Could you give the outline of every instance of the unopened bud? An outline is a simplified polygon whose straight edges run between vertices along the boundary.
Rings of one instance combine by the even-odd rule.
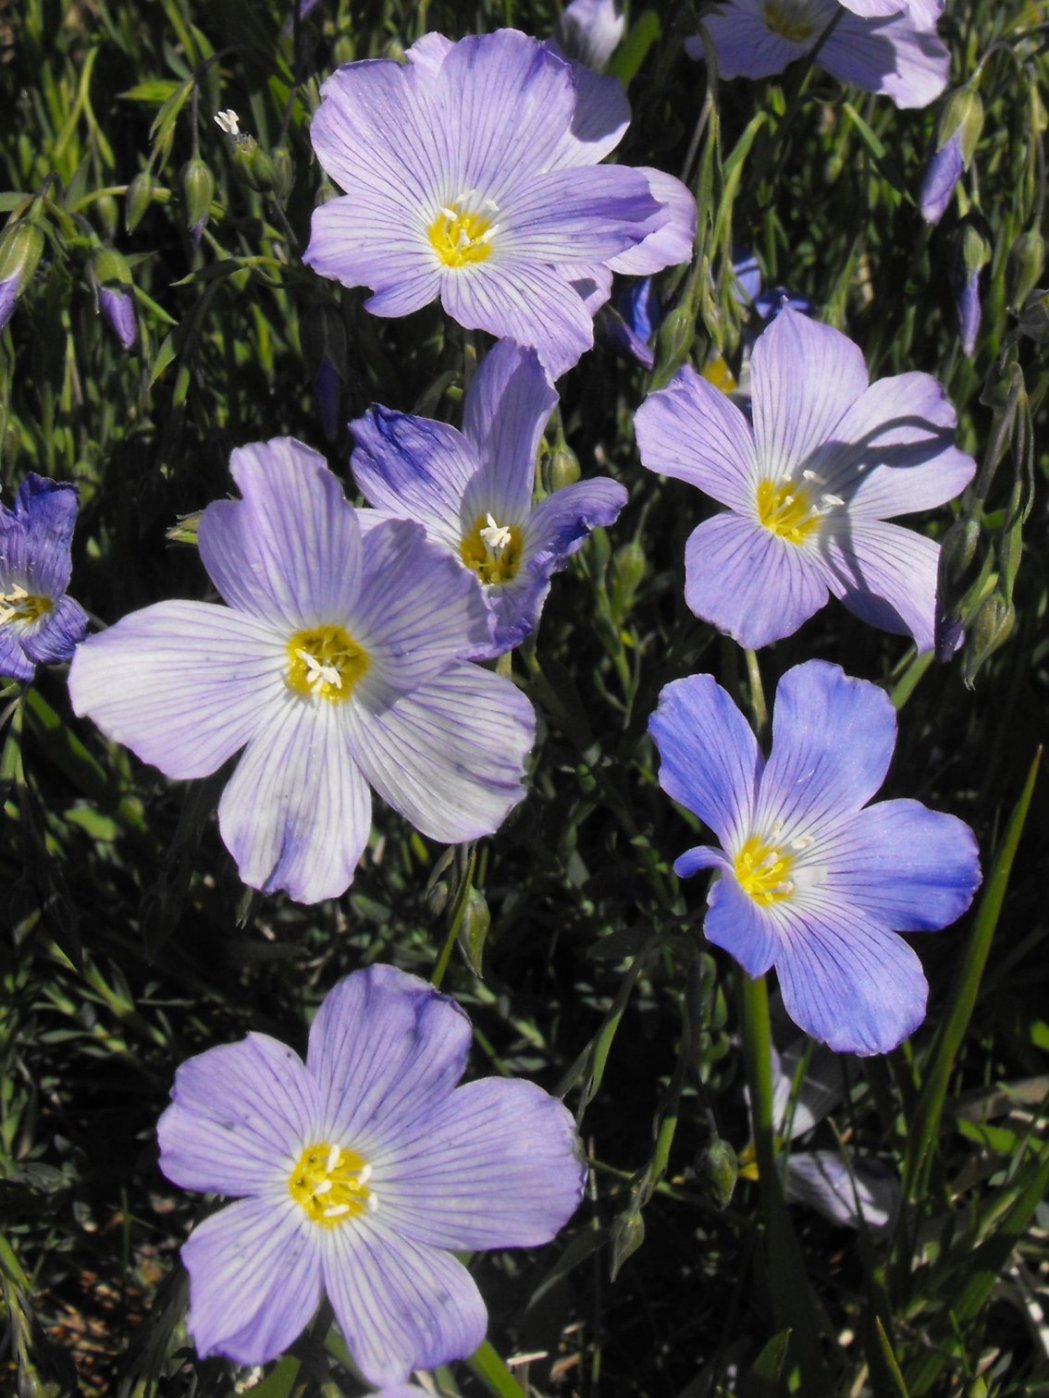
[[[189,234],[194,244],[198,245],[208,220],[215,187],[213,177],[208,167],[199,156],[193,156],[183,167],[181,176],[184,205]]]
[[[1040,280],[1045,262],[1045,241],[1038,229],[1030,229],[1019,235],[1009,252],[1007,264],[1007,293],[1009,307],[1020,307]]]
[[[273,192],[281,205],[286,203],[290,195],[294,182],[295,169],[290,150],[285,146],[281,146],[274,149],[270,155],[273,169],[272,184]]]
[[[947,590],[955,587],[964,581],[974,559],[980,536],[980,525],[974,520],[959,520],[950,526],[942,541],[939,560],[938,586],[942,594],[946,595]]]
[[[630,540],[617,550],[612,558],[609,583],[610,605],[615,621],[621,624],[631,610],[636,592],[645,574],[647,563],[645,551],[636,540]]]
[[[1018,323],[1020,332],[1041,345],[1049,341],[1049,289],[1043,287],[1032,290],[1025,299],[1019,317]]]
[[[695,1166],[697,1177],[705,1194],[712,1199],[717,1208],[724,1209],[729,1205],[739,1176],[739,1163],[736,1152],[729,1143],[717,1137],[697,1155]]]
[[[16,304],[34,273],[44,250],[44,237],[39,227],[24,220],[20,220],[6,229],[0,242],[0,330],[4,327],[13,313]]]
[[[544,484],[550,494],[576,482],[580,479],[581,472],[578,460],[574,452],[563,443],[551,454],[546,464]]]
[[[99,248],[91,256],[91,276],[96,288],[99,309],[114,335],[125,351],[132,351],[137,340],[138,330],[130,271],[124,257],[113,248]]]
[[[645,1235],[645,1228],[642,1215],[638,1210],[631,1208],[614,1219],[610,1229],[610,1271],[613,1282],[623,1265],[643,1244]]]
[[[490,912],[484,894],[475,887],[471,887],[468,893],[459,933],[459,943],[471,971],[481,979],[482,975],[483,950],[490,929],[491,919]]]
[[[152,199],[154,180],[149,171],[142,171],[132,179],[127,188],[125,196],[125,227],[128,233],[132,233],[141,221],[148,209]]]
[[[179,517],[175,525],[169,527],[165,532],[165,536],[168,541],[196,547],[198,544],[199,526],[203,511],[196,511]]]
[[[95,208],[108,236],[112,237],[116,234],[119,217],[119,210],[115,198],[110,194],[102,194],[95,200]]]
[[[997,593],[992,593],[981,605],[972,624],[970,643],[964,658],[963,680],[967,687],[972,687],[978,672],[994,652],[1007,641],[1015,625],[1015,611],[1012,605]]]
[[[695,335],[695,314],[690,304],[682,304],[672,309],[663,320],[656,337],[656,368],[654,379],[655,384],[665,384],[686,360]]]
[[[936,149],[941,150],[952,140],[958,143],[964,170],[969,168],[982,131],[984,120],[984,108],[978,89],[970,82],[956,90],[948,97],[943,106],[937,128]]]

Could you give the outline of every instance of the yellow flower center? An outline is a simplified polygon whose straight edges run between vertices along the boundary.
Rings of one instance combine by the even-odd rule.
[[[793,42],[803,43],[817,31],[810,5],[804,0],[766,0],[764,11],[766,26],[773,34]]]
[[[484,200],[481,209],[470,206],[477,204],[475,191],[468,191],[451,203],[441,207],[427,231],[430,244],[444,265],[455,269],[486,261],[492,255],[492,239],[499,230],[493,219],[497,207],[492,200]]]
[[[745,843],[735,858],[734,871],[743,890],[759,905],[767,907],[791,897],[795,891],[795,885],[791,876],[794,863],[794,855],[788,850],[768,842],[761,836],[753,835]]]
[[[333,703],[345,702],[350,696],[357,684],[370,668],[370,657],[340,625],[325,625],[300,631],[294,634],[287,644],[288,668],[285,679],[289,688],[304,697],[321,698]]]
[[[311,1221],[323,1227],[335,1227],[374,1211],[377,1206],[376,1195],[366,1186],[372,1170],[359,1154],[326,1142],[309,1145],[303,1152],[288,1179],[289,1193]]]
[[[715,355],[707,360],[701,372],[702,376],[715,387],[727,395],[735,391],[738,385],[736,380],[729,366],[723,357],[719,355]]]
[[[13,585],[8,593],[0,593],[0,624],[17,622],[25,624],[31,624],[52,612],[54,604],[51,599],[45,596],[30,594],[20,585]]]
[[[814,508],[809,490],[788,480],[784,482],[762,478],[757,485],[757,510],[760,523],[772,533],[792,544],[800,546],[819,528],[821,513]]]
[[[461,560],[487,585],[499,585],[511,581],[516,575],[521,564],[523,549],[523,533],[517,525],[500,525],[490,513],[478,517],[471,531],[463,538],[460,548]]]

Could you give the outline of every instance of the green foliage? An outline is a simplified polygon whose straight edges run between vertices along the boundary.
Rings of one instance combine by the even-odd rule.
[[[555,583],[539,633],[514,655],[511,672],[541,715],[529,799],[494,840],[443,853],[383,810],[347,897],[312,909],[244,892],[215,829],[221,779],[174,787],[72,716],[60,671],[0,691],[0,1308],[0,1389],[21,1394],[209,1395],[239,1392],[242,1373],[192,1355],[177,1248],[201,1210],[157,1171],[154,1126],[183,1058],[256,1028],[302,1046],[309,1015],[341,974],[382,959],[434,979],[465,1003],[476,1025],[475,1071],[527,1076],[568,1097],[593,1166],[589,1195],[569,1229],[547,1249],[474,1261],[492,1316],[489,1345],[437,1381],[445,1394],[773,1395],[1035,1394],[1049,1392],[1047,911],[1049,796],[1034,780],[1047,703],[1045,138],[1049,19],[1044,2],[950,0],[940,31],[954,54],[953,85],[982,103],[969,172],[940,228],[927,229],[914,204],[939,117],[847,91],[805,64],[768,83],[709,84],[681,49],[693,6],[668,3],[634,12],[613,68],[628,85],[634,116],[620,158],[684,174],[700,200],[695,260],[659,281],[667,307],[651,376],[600,346],[569,377],[536,473],[541,491],[602,468],[628,485],[632,502],[610,535],[597,534]],[[361,295],[316,278],[302,263],[312,208],[327,189],[307,137],[322,80],[339,62],[398,54],[423,31],[552,30],[558,6],[526,0],[324,0],[303,20],[283,0],[24,1],[0,7],[2,245],[24,275],[20,302],[0,341],[0,459],[5,501],[29,469],[79,485],[73,592],[102,624],[163,597],[205,595],[194,515],[227,491],[231,447],[289,433],[320,449],[346,481],[350,420],[373,401],[455,420],[475,348],[432,307],[400,322],[369,317]],[[890,1059],[853,1062],[844,1101],[818,1139],[881,1161],[904,1182],[905,1204],[891,1239],[844,1232],[785,1202],[769,1075],[769,1042],[785,1038],[765,994],[701,939],[702,887],[679,885],[670,867],[697,824],[659,791],[646,723],[665,682],[713,669],[761,727],[776,677],[811,654],[886,686],[902,715],[890,795],[916,796],[973,824],[988,878],[973,915],[919,946],[932,988],[929,1024]],[[733,253],[756,252],[768,286],[787,285],[862,344],[873,376],[922,369],[943,379],[980,472],[962,501],[922,523],[944,545],[940,596],[969,641],[947,666],[830,610],[766,654],[746,659],[691,617],[681,595],[683,545],[700,505],[638,467],[632,412],[685,361],[738,373],[748,314],[734,292]],[[251,1392],[272,1397],[359,1391],[325,1314]],[[958,346],[952,277],[964,258],[982,263],[983,328],[971,359]],[[97,313],[99,268],[133,289],[140,342],[125,355]],[[325,357],[338,367],[338,409],[326,438],[312,383]],[[212,120],[227,108],[241,116],[236,136]],[[734,1174],[753,1134],[758,1168]]]

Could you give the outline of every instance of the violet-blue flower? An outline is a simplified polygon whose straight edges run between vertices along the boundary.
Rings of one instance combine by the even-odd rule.
[[[592,314],[609,296],[612,270],[642,274],[669,265],[686,241],[673,230],[677,208],[692,197],[670,175],[597,163],[617,145],[629,122],[629,107],[618,83],[565,60],[550,48],[512,29],[453,42],[431,33],[409,48],[405,64],[384,60],[348,64],[327,80],[310,135],[319,160],[344,194],[315,210],[306,261],[314,270],[350,286],[369,286],[374,293],[365,306],[379,316],[402,316],[439,298],[446,312],[462,325],[534,347],[555,378],[593,344]],[[647,249],[640,266],[619,264],[619,259],[642,244]]]
[[[211,503],[199,524],[200,557],[226,605],[167,600],[128,616],[80,646],[69,676],[73,707],[173,779],[205,777],[246,748],[219,802],[219,829],[245,883],[269,893],[281,888],[303,903],[340,895],[347,888],[370,833],[371,787],[426,836],[454,843],[492,834],[523,794],[522,771],[535,729],[532,707],[512,683],[461,658],[487,632],[484,607],[466,572],[429,543],[420,524],[386,520],[362,537],[357,515],[321,456],[292,439],[278,439],[234,451],[230,469],[244,499]]]
[[[800,0],[728,0],[715,13],[704,16],[703,23],[716,52],[721,76],[759,78],[781,73],[792,62],[815,52],[816,62],[840,80],[866,91],[887,95],[899,108],[925,107],[944,91],[950,67],[950,53],[936,35],[935,24],[943,5],[937,0]],[[701,58],[703,45],[695,39],[685,42],[691,57]]]
[[[532,508],[536,451],[557,397],[535,352],[503,339],[484,358],[465,398],[462,433],[448,425],[375,406],[351,426],[357,445],[351,458],[355,479],[365,498],[383,514],[418,520],[432,539],[475,580],[488,615],[488,636],[472,651],[473,658],[491,658],[514,647],[535,628],[553,573],[563,567],[593,527],[611,525],[628,499],[625,487],[607,477],[579,482],[560,489]]]
[[[37,664],[68,661],[87,628],[87,617],[82,607],[66,593],[71,573],[71,541],[78,508],[77,490],[72,484],[54,481],[30,472],[20,488],[12,510],[0,503],[0,676],[26,681],[33,679]]]
[[[372,1384],[402,1384],[416,1367],[428,1369],[471,1354],[483,1341],[488,1317],[479,1290],[453,1251],[538,1246],[550,1240],[577,1208],[585,1177],[572,1118],[560,1102],[528,1081],[487,1078],[460,1085],[472,1037],[469,1020],[458,1005],[419,978],[378,964],[343,979],[328,995],[311,1025],[306,1063],[286,1045],[262,1033],[208,1051],[183,1063],[158,1128],[162,1171],[182,1188],[235,1196],[237,1201],[200,1222],[181,1251],[190,1279],[189,1330],[201,1358],[217,1353],[242,1364],[262,1364],[282,1353],[304,1329],[326,1292],[355,1364]]]
[[[707,824],[721,845],[691,848],[673,864],[679,877],[714,869],[704,926],[708,940],[731,953],[752,978],[776,968],[786,1011],[801,1029],[837,1050],[866,1055],[891,1051],[923,1021],[928,987],[917,955],[897,933],[942,930],[969,906],[980,879],[976,840],[964,822],[908,799],[868,803],[883,782],[895,747],[897,719],[885,692],[824,661],[809,661],[788,671],[779,683],[774,706],[771,755],[764,759],[753,733],[731,698],[709,674],[692,676],[666,685],[648,727],[662,756],[659,780],[665,792]]]
[[[650,395],[635,417],[642,463],[651,470],[686,481],[730,508],[697,526],[686,544],[685,598],[693,612],[753,649],[790,635],[833,594],[864,621],[891,632],[911,635],[920,651],[933,648],[938,543],[889,521],[890,517],[935,507],[959,494],[974,473],[975,461],[954,446],[955,413],[938,382],[925,373],[906,373],[870,384],[861,350],[844,335],[787,307],[758,338],[751,360],[752,419],[688,366],[665,389]]]

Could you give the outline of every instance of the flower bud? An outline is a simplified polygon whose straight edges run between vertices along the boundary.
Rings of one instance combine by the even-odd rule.
[[[705,1194],[710,1197],[718,1209],[725,1209],[730,1203],[739,1174],[739,1162],[735,1151],[729,1143],[720,1138],[715,1138],[711,1143],[698,1153],[695,1164],[696,1174]]]
[[[970,644],[964,658],[963,681],[971,689],[978,672],[994,652],[1006,642],[1014,627],[1016,618],[1013,606],[997,593],[992,593],[981,605],[972,624]]]
[[[1043,287],[1032,290],[1025,299],[1019,315],[1019,331],[1039,344],[1049,343],[1049,289]]]
[[[966,222],[961,231],[961,238],[956,250],[955,287],[956,307],[961,347],[965,355],[971,356],[974,351],[982,316],[979,288],[980,271],[990,257],[990,249],[985,238],[972,222]]]
[[[148,209],[152,199],[154,181],[150,171],[143,171],[134,177],[127,187],[125,198],[125,228],[128,233],[132,233],[141,221]]]
[[[343,367],[347,361],[347,342],[343,319],[331,305],[318,304],[307,307],[302,320],[301,341],[306,367],[312,381],[315,399],[323,431],[329,440],[334,440],[339,430],[344,382]]]
[[[1008,256],[1007,267],[1007,293],[1009,306],[1014,308],[1022,305],[1041,277],[1045,262],[1045,240],[1038,229],[1030,229],[1019,235],[1013,244]]]
[[[677,306],[667,314],[656,335],[656,369],[652,386],[657,387],[666,384],[687,357],[695,335],[695,311],[687,302]]]
[[[613,556],[610,573],[610,607],[617,624],[621,624],[631,610],[636,592],[645,574],[647,561],[644,549],[636,540],[631,540],[620,547]]]
[[[580,479],[581,472],[578,459],[573,451],[562,442],[549,458],[546,467],[544,484],[550,494],[576,482]]]
[[[295,169],[290,150],[285,146],[281,146],[274,149],[270,155],[273,169],[272,186],[274,194],[281,205],[286,203],[290,195],[294,182]]]
[[[208,167],[199,156],[193,156],[184,166],[181,174],[183,198],[188,230],[194,245],[198,245],[210,215],[211,204],[214,193],[214,179]]]
[[[939,222],[962,175],[970,166],[983,127],[984,111],[982,101],[974,85],[970,83],[956,90],[943,105],[938,125],[935,145],[925,172],[919,203],[923,219],[932,226]]]
[[[610,1271],[613,1282],[624,1263],[644,1244],[645,1230],[643,1218],[639,1211],[632,1207],[615,1218],[610,1228]]]
[[[482,973],[483,950],[490,929],[491,919],[490,912],[484,894],[475,887],[470,886],[459,932],[459,945],[472,972],[481,979]]]
[[[36,269],[44,250],[44,237],[38,226],[22,219],[6,229],[0,242],[0,330],[4,327],[13,313],[16,304]]]

